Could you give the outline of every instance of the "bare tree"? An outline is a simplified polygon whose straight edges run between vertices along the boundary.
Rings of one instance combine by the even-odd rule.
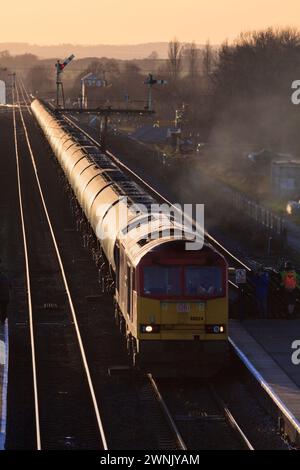
[[[152,51],[150,55],[147,58],[147,59],[152,60],[154,61],[159,59],[159,55],[157,51],[153,50],[155,51]]]
[[[263,30],[243,33],[231,44],[224,43],[219,49],[216,64],[212,73],[213,93],[212,107],[215,116],[222,115],[222,119],[230,124],[230,130],[226,125],[226,135],[230,134],[240,141],[252,139],[253,145],[264,147],[270,145],[286,151],[295,151],[299,153],[300,148],[299,129],[299,112],[296,106],[291,106],[289,93],[291,84],[295,77],[300,77],[300,32],[291,28],[280,29],[274,28],[270,28]]]
[[[0,51],[0,57],[2,58],[6,58],[10,57],[10,54],[8,50],[2,50],[4,51]]]
[[[174,38],[173,40],[169,42],[168,57],[168,67],[171,78],[176,82],[179,78],[182,66],[182,59],[183,47],[178,40],[179,39]]]
[[[29,87],[35,94],[37,91],[40,93],[52,91],[50,90],[54,88],[54,81],[51,75],[51,71],[46,67],[42,65],[34,65],[29,71],[26,78],[26,83]]]
[[[189,77],[193,80],[195,79],[198,74],[199,51],[196,46],[195,42],[193,41],[185,50],[185,55],[188,63]]]
[[[103,58],[101,59],[95,60],[90,63],[85,72],[85,73],[92,72],[97,75],[101,78],[104,78],[112,81],[120,77],[120,72],[118,63],[115,59],[111,59]]]
[[[204,76],[207,78],[211,76],[213,65],[214,56],[212,47],[210,44],[209,40],[208,40],[205,45],[203,52],[203,68]]]

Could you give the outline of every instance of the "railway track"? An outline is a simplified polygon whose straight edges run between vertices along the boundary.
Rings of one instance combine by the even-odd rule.
[[[149,379],[161,405],[163,411],[175,438],[179,444],[182,450],[226,449],[235,450],[254,450],[253,446],[239,425],[231,412],[221,398],[212,384],[208,384],[192,387],[192,396],[189,390],[189,385],[185,390],[185,385],[176,383],[159,385],[158,381],[149,374]]]
[[[36,164],[35,157],[30,140],[20,95],[27,107],[23,89],[18,84],[13,97],[14,102],[13,113],[14,135],[19,201],[26,272],[26,282],[31,350],[34,403],[35,445],[36,449],[63,449],[68,448],[107,449],[107,442],[92,380],[78,324],[77,316],[61,255],[47,207]],[[21,147],[23,151],[20,156]]]
[[[150,382],[150,384],[162,412],[165,417],[165,419],[168,424],[171,435],[173,435],[173,440],[177,449],[180,450],[187,450],[187,447],[170,412],[160,392],[157,384],[155,380],[151,374],[148,374],[147,376]]]

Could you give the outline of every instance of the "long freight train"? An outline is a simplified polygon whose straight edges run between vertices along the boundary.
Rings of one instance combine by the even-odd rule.
[[[206,242],[201,250],[186,250],[186,228],[173,216],[149,211],[157,201],[128,176],[85,135],[39,100],[35,100],[31,105],[33,113],[44,133],[92,229],[101,243],[101,248],[113,273],[116,316],[127,341],[127,346],[134,364],[165,376],[195,376],[206,377],[214,374],[224,363],[228,346],[228,267],[224,257]]]

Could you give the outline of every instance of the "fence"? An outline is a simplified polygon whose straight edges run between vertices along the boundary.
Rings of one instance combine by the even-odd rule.
[[[255,221],[256,225],[259,225],[275,235],[281,237],[284,235],[285,224],[283,218],[261,205],[252,200],[246,196],[236,191],[232,191],[232,195],[231,196],[234,207],[250,218]]]

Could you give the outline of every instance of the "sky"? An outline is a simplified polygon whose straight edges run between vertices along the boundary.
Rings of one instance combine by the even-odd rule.
[[[189,42],[194,40],[198,43],[204,43],[208,39],[214,44],[218,44],[226,39],[232,41],[241,31],[265,28],[269,26],[286,26],[291,25],[300,28],[300,0],[134,0],[15,0],[11,2],[2,2],[1,15],[0,42],[26,42],[39,45],[68,43],[79,44],[135,44],[149,42],[168,41],[176,36],[181,42]]]

